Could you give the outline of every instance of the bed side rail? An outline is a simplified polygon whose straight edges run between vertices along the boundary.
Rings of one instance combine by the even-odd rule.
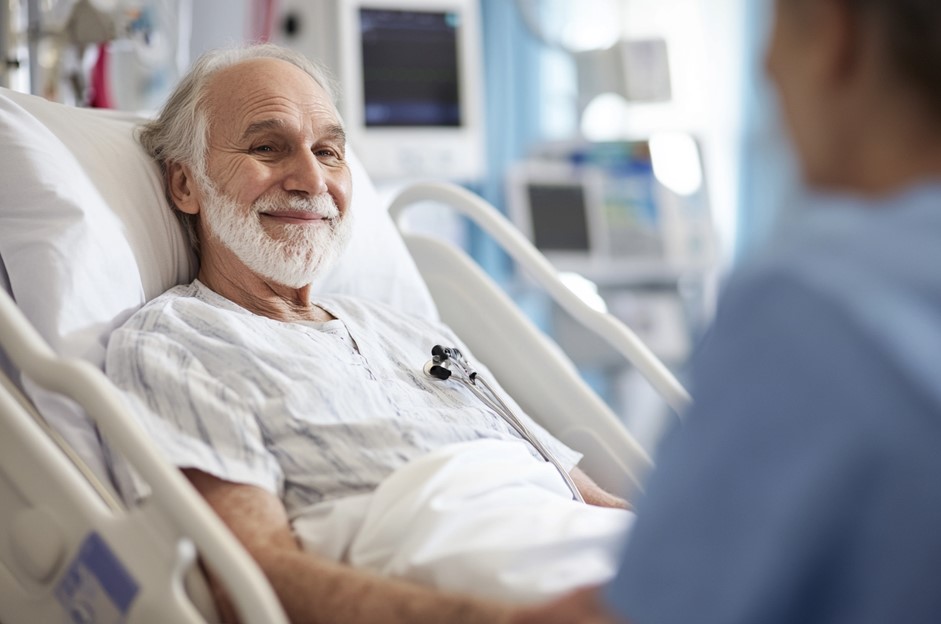
[[[114,555],[119,559],[126,554],[128,566],[141,565],[142,556],[135,547],[135,539],[144,550],[148,539],[163,539],[166,556],[175,560],[176,578],[167,581],[167,596],[179,598],[183,591],[183,573],[195,556],[194,545],[226,590],[244,623],[286,624],[287,619],[269,584],[255,563],[180,472],[163,459],[134,420],[128,416],[122,397],[100,370],[85,361],[57,357],[26,319],[8,294],[0,288],[0,345],[23,374],[45,389],[65,395],[80,404],[115,450],[121,453],[151,488],[151,496],[125,513],[110,509],[45,435],[29,434],[28,426],[42,432],[5,389],[0,388],[0,412],[11,416],[4,419],[4,426],[20,428],[16,439],[32,442],[6,449],[4,453],[23,452],[22,461],[4,456],[5,468],[12,466],[12,478],[4,478],[0,472],[0,485],[6,486],[11,500],[19,495],[26,506],[29,498],[46,496],[27,486],[33,478],[19,466],[58,466],[49,475],[67,480],[66,486],[58,485],[63,497],[74,491],[76,497],[85,489],[87,495],[73,501],[85,515],[82,523],[90,518],[102,531],[89,533],[89,538],[103,540],[104,547],[131,546],[130,551]],[[60,566],[25,589],[35,593],[70,571]],[[160,604],[147,604],[149,616],[137,621],[161,622]],[[43,515],[44,505],[54,505],[54,498],[36,506],[37,519]],[[26,444],[33,445],[33,455],[25,454]],[[0,577],[11,572],[0,565]],[[36,455],[47,458],[37,463]],[[184,621],[204,621],[187,617]],[[20,521],[27,529],[30,522]]]
[[[389,208],[390,215],[401,228],[401,217],[409,206],[426,200],[445,204],[471,219],[485,231],[546,290],[549,295],[577,321],[607,341],[640,372],[673,410],[680,414],[684,413],[692,401],[691,396],[670,371],[637,336],[632,330],[610,314],[593,309],[573,293],[559,278],[557,272],[544,256],[496,209],[477,195],[455,184],[440,182],[420,182],[405,188],[393,198]]]
[[[441,316],[465,343],[521,408],[561,441],[585,455],[578,465],[602,487],[613,492],[619,492],[629,499],[639,492],[653,462],[613,412],[584,381],[569,358],[523,314],[515,302],[492,281],[474,261],[454,245],[421,234],[406,234],[403,238],[433,296]]]

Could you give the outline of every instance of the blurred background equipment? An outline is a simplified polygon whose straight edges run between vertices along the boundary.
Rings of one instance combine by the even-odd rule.
[[[151,110],[160,105],[189,63],[191,0],[1,0],[0,5],[0,46],[7,60],[2,76],[2,85],[41,95],[49,99],[70,104],[129,110]]]
[[[631,324],[674,371],[681,372],[711,315],[720,278],[743,251],[762,239],[791,188],[786,147],[773,121],[775,104],[761,75],[762,46],[771,0],[237,0],[0,0],[0,84],[68,103],[140,111],[155,111],[188,64],[205,50],[244,41],[271,41],[291,47],[326,65],[333,73],[351,145],[385,195],[418,178],[457,180],[504,212],[553,262],[575,293]],[[583,375],[652,449],[673,416],[605,344],[579,332],[483,232],[435,204],[410,209],[408,225],[460,244],[509,292],[542,329],[568,348]]]
[[[478,181],[483,175],[485,130],[483,116],[484,89],[478,0],[440,0],[411,2],[398,0],[323,0],[313,3],[303,0],[285,0],[280,3],[280,28],[273,39],[324,62],[341,83],[341,110],[350,140],[373,177],[380,182],[401,181],[405,178],[437,177],[466,182]]]

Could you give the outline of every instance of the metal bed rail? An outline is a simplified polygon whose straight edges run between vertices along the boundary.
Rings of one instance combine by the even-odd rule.
[[[215,577],[226,590],[243,622],[263,624],[286,624],[287,619],[271,587],[253,560],[180,472],[163,459],[142,430],[128,414],[122,397],[98,368],[84,361],[58,357],[25,318],[8,293],[0,288],[0,345],[21,373],[43,388],[62,394],[76,401],[96,423],[108,443],[123,456],[151,488],[151,494],[136,506],[132,506],[125,512],[107,505],[88,488],[96,506],[87,507],[100,516],[101,525],[114,531],[113,541],[124,544],[153,539],[170,540],[171,547],[165,556],[175,558],[178,578],[169,580],[170,596],[182,592],[184,571],[197,552],[213,571]],[[149,605],[144,619],[134,618],[128,621],[162,622],[158,606]],[[64,571],[61,566],[53,573],[47,574],[46,585]],[[10,411],[10,393],[4,389],[3,397]],[[138,537],[127,533],[137,529],[143,533]],[[109,536],[106,530],[100,537],[107,541]],[[82,482],[77,472],[73,471],[74,478]],[[61,462],[69,462],[64,456],[60,456]],[[49,448],[55,448],[47,438]]]

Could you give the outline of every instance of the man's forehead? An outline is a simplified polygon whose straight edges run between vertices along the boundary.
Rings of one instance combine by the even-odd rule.
[[[256,120],[247,119],[247,124],[239,139],[248,140],[259,135],[288,132],[294,129],[290,121],[282,117],[263,117]],[[337,121],[330,118],[318,119],[317,129],[320,135],[324,138],[346,143],[346,134],[342,125]]]
[[[241,83],[270,79],[274,82],[291,81],[300,81],[323,90],[313,77],[296,65],[288,61],[272,57],[257,57],[243,60],[217,71],[213,80],[231,88],[237,88]]]
[[[287,118],[300,117],[324,126],[342,126],[337,110],[325,89],[303,70],[286,61],[270,58],[248,60],[220,71],[210,83],[208,102],[211,111],[231,123],[230,128],[240,134],[246,133],[251,126],[264,122],[273,130],[278,123],[285,123]]]

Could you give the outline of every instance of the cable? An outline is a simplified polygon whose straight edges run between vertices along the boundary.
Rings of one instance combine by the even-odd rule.
[[[423,371],[428,375],[442,381],[452,379],[464,385],[487,407],[498,415],[517,432],[520,437],[531,445],[545,460],[556,468],[575,500],[584,503],[584,499],[570,475],[550,451],[530,431],[515,415],[483,377],[470,367],[458,348],[447,348],[436,344],[432,351],[433,359],[424,366]],[[448,363],[455,363],[461,374],[454,376],[455,370],[447,366]],[[478,380],[489,395],[484,393],[477,385]]]

